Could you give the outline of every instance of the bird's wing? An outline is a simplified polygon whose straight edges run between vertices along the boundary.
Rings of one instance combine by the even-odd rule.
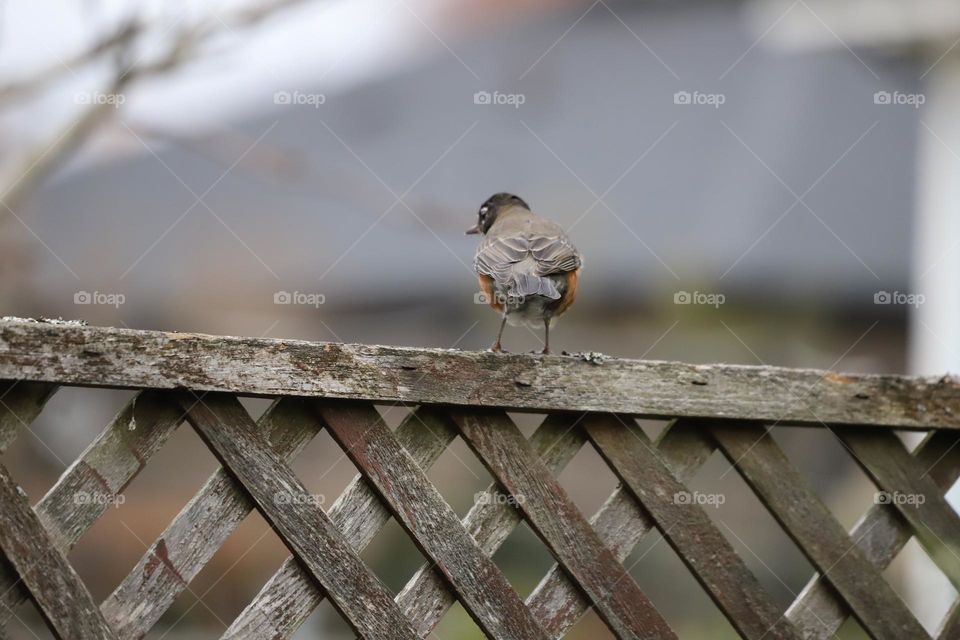
[[[478,274],[490,276],[498,283],[502,283],[507,280],[513,265],[521,261],[530,254],[529,246],[525,238],[518,236],[505,236],[485,235],[478,249],[475,258],[475,269]]]
[[[553,233],[548,232],[541,235],[535,235],[530,238],[530,251],[537,263],[537,275],[543,276],[570,272],[579,269],[582,265],[582,259],[579,253],[562,229],[556,228]]]
[[[567,236],[558,226],[552,225],[543,231],[528,232],[521,235],[487,235],[481,243],[475,258],[475,268],[478,274],[489,275],[499,282],[505,282],[515,264],[532,259],[534,267],[532,275],[544,276],[575,271],[581,267],[582,261],[580,255]]]

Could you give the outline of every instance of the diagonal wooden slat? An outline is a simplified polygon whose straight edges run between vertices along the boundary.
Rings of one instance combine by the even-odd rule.
[[[112,419],[110,423],[64,473],[35,507],[37,515],[58,550],[66,554],[111,505],[111,499],[122,492],[129,482],[141,471],[152,456],[160,450],[182,420],[183,412],[160,392],[146,391],[138,394]],[[9,620],[17,606],[28,597],[25,589],[16,587],[16,577],[7,565],[0,566],[0,625]]]
[[[850,536],[870,561],[881,570],[886,568],[912,536],[912,528],[893,506],[876,504],[872,506],[851,530]],[[800,595],[788,609],[787,615],[804,633],[809,640],[826,640],[833,637],[849,614],[849,609],[828,582],[816,575],[807,584]],[[946,492],[960,476],[960,434],[941,430],[930,433],[918,446],[914,455],[942,492]]]
[[[405,614],[412,621],[421,637],[429,636],[449,608],[456,602],[456,597],[441,574],[435,570],[432,563],[426,563],[417,570],[396,598]],[[522,515],[505,497],[497,483],[493,482],[477,499],[463,521],[464,527],[486,555],[492,556],[510,534],[522,521]],[[585,444],[585,437],[577,424],[580,418],[570,414],[554,414],[547,417],[531,436],[530,443],[537,456],[552,473],[560,472]],[[536,617],[541,623],[544,618]]]
[[[553,566],[527,599],[530,609],[552,637],[559,638],[577,622],[590,605],[579,588],[558,564]],[[609,547],[619,561],[624,561],[642,537],[654,527],[654,523],[641,508],[627,489],[621,486],[615,490],[590,522],[603,542]],[[690,480],[715,449],[715,443],[707,435],[709,422],[680,419],[667,427],[657,440],[657,445],[671,471],[683,482]]]
[[[604,620],[620,638],[676,638],[675,634],[583,517],[550,472],[537,457],[512,421],[502,411],[481,411],[467,413],[452,409],[451,414],[465,440],[505,490],[515,497],[527,520],[552,551],[560,564],[574,577]]]
[[[238,526],[255,508],[247,493],[225,469],[219,467],[151,546],[121,583],[101,605],[101,610],[121,638],[139,638],[146,634],[183,592]],[[276,454],[283,459],[291,459],[309,443],[320,429],[319,421],[304,401],[294,398],[283,398],[271,404],[258,421],[258,430],[268,437]]]
[[[53,396],[57,389],[56,384],[27,382],[16,380],[0,380],[0,454],[4,453],[22,429],[28,427],[37,417],[49,399]],[[11,587],[17,579],[16,573],[4,557],[0,553],[0,640],[4,638],[4,625],[13,616],[15,607],[21,600],[17,597],[26,590],[19,590],[10,595]]]
[[[56,384],[4,380],[0,380],[0,453],[4,452],[24,426],[30,425],[57,390]]]
[[[868,560],[793,466],[762,426],[745,424],[734,426],[720,426],[713,429],[713,434],[724,453],[767,508],[810,561],[826,578],[847,603],[861,625],[873,638],[884,640],[920,639],[930,637],[877,570]]]
[[[313,586],[277,578],[294,570],[303,574],[294,561],[288,560],[284,567],[231,627],[225,638],[288,637],[303,623],[320,601]],[[445,580],[433,571],[432,564],[426,564],[417,571],[396,599],[421,636],[426,637],[456,600]],[[556,565],[529,601],[537,612],[536,618],[546,624],[552,637],[558,637],[576,622],[589,605],[578,588]],[[634,499],[619,488],[593,521],[600,536],[622,561],[650,526],[647,516],[637,509]],[[485,552],[491,556],[523,517],[507,502],[497,499],[500,486],[494,483],[466,516],[463,524]],[[553,473],[559,472],[585,443],[585,437],[575,425],[579,418],[566,414],[553,414],[535,431],[530,441],[538,456]],[[714,443],[706,437],[704,426],[682,419],[668,426],[658,442],[676,472],[685,479],[689,478],[714,450]],[[348,490],[331,511],[331,518],[336,522],[337,505],[349,505]],[[402,443],[406,435],[404,423],[395,432]],[[416,457],[417,449],[405,444],[405,448]],[[302,606],[306,600],[313,605],[307,608]]]
[[[893,433],[865,433],[860,429],[840,430],[838,435],[859,463],[910,524],[918,541],[955,587],[960,591],[960,518],[945,498],[922,464],[908,452],[899,438]]]
[[[831,423],[877,485],[889,493],[925,497],[925,501],[873,505],[846,537],[802,483],[798,491],[781,490],[774,475],[797,474],[783,459],[759,462],[751,481],[748,462],[738,461],[740,471],[764,501],[757,479],[777,498],[767,504],[794,540],[825,576],[815,576],[786,614],[806,639],[828,638],[852,612],[873,637],[919,636],[912,617],[877,576],[914,533],[955,585],[960,586],[960,526],[942,496],[960,474],[960,439],[943,430],[956,428],[960,382],[949,377],[847,376],[823,372],[609,360],[601,367],[577,359],[496,356],[357,345],[320,345],[32,324],[0,323],[0,357],[11,380],[0,381],[0,453],[32,421],[58,384],[207,390],[272,396],[282,393],[328,398],[434,403],[440,416],[452,404],[460,414],[488,409],[621,411],[648,417],[686,416],[699,421],[700,433],[682,435],[680,420],[658,442],[662,459],[646,450],[631,456],[629,447],[606,452],[627,486],[618,487],[592,520],[597,538],[620,560],[653,524],[648,508],[700,578],[716,570],[715,586],[725,580],[736,592],[739,566],[725,565],[726,574],[701,550],[681,546],[665,524],[677,510],[658,497],[645,507],[635,498],[659,483],[674,489],[663,463],[682,481],[711,453],[713,428],[703,417],[723,416],[719,429],[734,429],[732,418],[748,420],[747,431],[774,414],[788,422]],[[39,552],[66,552],[104,511],[109,500],[134,477],[177,424],[128,432],[119,416],[32,510],[49,540]],[[216,519],[221,492],[199,493],[192,504],[192,531],[172,529],[176,547],[163,535],[124,584],[131,587],[118,602],[130,638],[143,636],[236,526],[255,504],[234,475],[221,469],[222,487],[240,497],[223,522]],[[266,625],[246,628],[236,638],[288,637],[324,596],[315,579],[294,555],[257,596],[265,615],[238,618]],[[591,604],[563,556],[528,599],[529,613],[551,638],[563,634]],[[496,498],[471,510],[462,525],[483,555],[490,555],[523,517],[562,521],[565,516],[542,512],[555,506],[544,500],[521,511],[498,499],[516,489],[494,483],[486,494]],[[457,596],[441,572],[424,564],[396,599],[402,613],[416,617],[412,631],[426,636]],[[351,545],[364,545],[391,515],[362,475],[337,502],[334,523]],[[410,456],[406,470],[418,474],[456,436],[456,425],[411,445],[402,424],[388,453]],[[557,472],[585,442],[578,426],[543,451],[540,429],[527,445],[550,475]],[[0,546],[0,604],[16,604],[30,595]],[[912,455],[889,433],[901,428],[935,429]],[[938,638],[960,636],[960,601],[944,619]],[[811,389],[810,403],[788,406],[782,390]],[[542,478],[540,469],[525,475],[504,460],[495,460],[522,482]],[[805,540],[784,523],[791,515],[806,522]],[[724,592],[729,612],[750,594]],[[554,542],[579,543],[577,530],[567,538],[555,527]],[[381,485],[397,479],[389,465],[383,465]],[[312,429],[289,437],[308,439],[321,425],[315,420]],[[125,421],[145,425],[140,407]],[[571,418],[555,414],[541,428]],[[69,575],[51,578],[63,585],[77,580]],[[81,493],[100,494],[96,500],[76,500]],[[740,451],[751,456],[758,445],[752,442]],[[278,436],[285,439],[288,430],[277,423]],[[0,626],[10,610],[0,606]],[[176,569],[181,561],[189,568],[186,575]],[[253,360],[263,366],[250,373]],[[876,568],[864,574],[864,562]],[[14,552],[36,548],[29,543]]]
[[[448,580],[466,610],[489,636],[504,640],[547,639],[520,598],[496,565],[477,545],[460,523],[459,519],[409,454],[400,445],[372,405],[361,403],[323,403],[317,407],[332,435],[375,489],[423,553],[436,564],[437,568]]]
[[[281,566],[222,636],[225,639],[287,638],[294,634],[323,600],[323,594],[317,587],[315,582],[292,555]],[[358,474],[331,507],[328,516],[358,552],[367,546],[391,516],[362,474]],[[422,469],[430,468],[456,436],[456,428],[446,415],[428,407],[418,407],[406,416],[395,432],[396,437]]]
[[[0,548],[16,570],[56,637],[71,640],[103,640],[116,638],[80,579],[45,530],[40,520],[28,503],[26,496],[10,477],[5,467],[0,464],[0,511],[3,515],[3,524],[0,528]]]
[[[201,403],[189,392],[178,393],[178,400],[187,413],[187,419],[229,472],[245,487],[265,519],[269,521],[285,543],[317,580],[330,600],[361,637],[386,640],[415,639],[416,635],[382,583],[371,573],[323,511],[311,501],[307,489],[272,449],[253,421],[235,397],[219,394],[206,395]]]
[[[655,521],[662,534],[734,627],[743,637],[753,640],[769,638],[799,639],[799,635],[773,604],[764,590],[724,536],[713,524],[700,505],[690,501],[677,500],[679,496],[687,492],[686,486],[674,477],[645,434],[637,427],[609,414],[594,414],[584,419],[584,429],[597,450]]]

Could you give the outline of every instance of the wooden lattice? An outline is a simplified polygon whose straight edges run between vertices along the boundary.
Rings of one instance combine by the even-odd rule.
[[[292,554],[223,635],[227,638],[289,638],[326,597],[361,638],[415,638],[428,636],[451,606],[458,601],[490,638],[558,638],[592,607],[618,638],[673,638],[677,637],[621,564],[645,533],[656,527],[742,638],[830,638],[851,614],[871,637],[897,640],[930,637],[880,574],[914,536],[954,586],[960,589],[960,520],[943,496],[960,474],[960,385],[953,381],[887,376],[855,376],[759,367],[710,367],[587,358],[518,356],[229,338],[4,321],[0,329],[0,453],[35,418],[60,385],[122,387],[140,390],[32,509],[4,467],[0,468],[0,626],[29,597],[61,638],[140,638],[150,630],[254,508],[271,524]],[[77,502],[78,493],[119,495],[185,420],[222,463],[109,597],[98,606],[64,557],[107,508],[107,500]],[[818,572],[786,612],[780,611],[699,503],[675,499],[715,449],[722,452]],[[874,504],[847,533],[768,434],[775,423],[831,428],[881,491],[925,499]],[[324,428],[361,472],[328,511],[318,506],[287,464]],[[425,474],[456,437],[462,437],[495,480],[461,521]],[[390,518],[396,518],[428,560],[394,598],[358,556]],[[515,528],[525,520],[557,561],[524,602],[490,558]],[[555,477],[585,445],[596,449],[621,483],[596,514],[584,519]],[[394,431],[384,424],[373,402],[401,402],[417,406]],[[528,440],[505,412],[510,409],[544,412],[548,415]],[[257,422],[242,408],[238,394],[276,398]],[[673,418],[655,442],[649,441],[634,417]],[[939,638],[960,638],[960,606],[954,606],[943,623]],[[892,429],[927,430],[923,442],[910,453]]]

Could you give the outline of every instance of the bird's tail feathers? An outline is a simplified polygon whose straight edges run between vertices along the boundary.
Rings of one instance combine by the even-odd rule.
[[[511,294],[517,296],[522,297],[538,295],[553,299],[559,299],[561,295],[555,284],[550,278],[538,276],[527,273],[515,273],[510,276],[508,284],[508,288]]]

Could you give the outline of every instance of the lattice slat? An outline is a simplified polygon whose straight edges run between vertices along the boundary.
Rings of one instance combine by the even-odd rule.
[[[878,434],[866,434],[859,430],[852,430],[840,434],[841,439],[857,460],[911,525],[917,540],[956,589],[960,589],[960,517],[945,499],[942,492],[927,474],[927,470],[906,450],[902,442],[892,433]]]
[[[187,419],[231,474],[241,483],[257,504],[258,509],[323,588],[327,596],[359,635],[365,638],[398,640],[417,637],[410,625],[379,580],[373,575],[325,513],[310,499],[310,495],[301,482],[272,449],[253,421],[235,397],[211,393],[198,403],[191,393],[182,393],[177,398],[187,412]],[[281,506],[277,501],[280,494],[288,497]]]
[[[291,555],[282,565],[223,635],[224,639],[275,637],[280,638],[290,637],[306,620],[323,600],[323,595],[298,561]],[[357,552],[362,551],[391,517],[387,510],[361,474],[356,477],[332,506],[329,513],[330,518],[343,533]],[[406,416],[395,432],[396,437],[421,468],[427,469],[436,461],[456,436],[456,429],[444,415],[432,409],[420,407]]]
[[[490,638],[560,638],[593,606],[617,638],[677,637],[621,564],[645,533],[656,527],[740,635],[751,640],[781,638],[827,639],[851,613],[873,639],[929,637],[880,573],[914,535],[955,586],[960,586],[960,519],[943,497],[960,473],[960,383],[948,377],[856,376],[781,369],[612,361],[600,367],[574,358],[510,356],[353,345],[325,345],[0,322],[0,371],[26,380],[0,382],[0,454],[33,421],[60,383],[142,389],[32,509],[0,465],[0,626],[26,598],[31,597],[57,637],[138,639],[150,631],[253,509],[259,510],[292,553],[223,636],[230,639],[290,638],[326,596],[362,638],[409,638],[429,636],[453,604],[459,601]],[[176,430],[184,415],[222,464],[98,609],[64,556]],[[782,615],[701,506],[674,500],[718,446],[820,574],[815,577]],[[820,429],[822,417],[881,491],[915,498],[871,506],[848,535],[762,427],[771,416]],[[325,515],[287,465],[325,427],[361,472]],[[426,472],[459,434],[496,479],[461,522],[427,478]],[[428,559],[394,599],[358,555],[393,516]],[[490,558],[524,520],[558,560],[523,603]],[[584,446],[593,447],[622,482],[588,523],[555,479]],[[233,393],[272,396],[296,392],[303,398],[279,398],[255,423]],[[528,441],[504,411],[513,407],[549,413]],[[370,401],[418,404],[392,433]],[[625,411],[644,417],[680,416],[652,444]],[[960,599],[941,622],[938,639],[960,640]],[[934,429],[912,454],[895,436],[893,428]],[[222,393],[193,396],[185,387]]]
[[[538,618],[544,620],[544,625],[551,637],[560,637],[577,622],[590,605],[578,587],[558,565],[554,565],[527,599],[530,608]],[[619,486],[590,521],[598,535],[620,562],[624,561],[639,541],[654,525],[646,513],[641,510],[627,489]],[[704,425],[690,420],[680,419],[666,428],[656,443],[673,473],[682,480],[689,480],[716,448],[711,439],[705,437]]]
[[[457,593],[460,601],[482,629],[495,638],[547,639],[510,584],[499,569],[461,525],[458,517],[414,461],[394,437],[371,404],[322,404],[319,409],[332,435],[367,479],[426,556],[435,563]]]
[[[645,434],[635,425],[629,425],[612,415],[594,415],[584,420],[584,427],[592,443],[653,519],[661,532],[737,631],[743,636],[752,640],[781,638],[799,639],[798,633],[775,606],[756,579],[723,535],[713,524],[701,505],[676,499],[687,490],[685,485],[675,479]]]
[[[919,639],[930,637],[902,601],[850,538],[800,474],[794,468],[763,427],[743,425],[735,427],[717,427],[712,431],[721,448],[767,508],[810,561],[842,596],[862,626],[875,638],[886,640]]]
[[[674,633],[626,571],[621,563],[613,556],[574,505],[554,477],[537,457],[512,421],[502,412],[463,413],[453,410],[452,416],[465,440],[501,485],[515,498],[530,525],[546,543],[560,563],[574,577],[604,621],[621,637],[676,638]]]
[[[35,506],[37,515],[59,551],[68,552],[82,536],[112,504],[111,500],[141,471],[149,460],[164,444],[183,419],[183,412],[164,395],[149,391],[137,394],[111,421]],[[25,588],[16,586],[16,576],[6,566],[0,569],[0,627],[12,616],[14,611],[29,595]]]
[[[22,429],[32,423],[42,410],[45,405],[57,390],[57,384],[17,381],[0,381],[0,453],[4,452],[17,436]]]
[[[254,505],[245,491],[228,472],[221,468],[214,472],[199,491],[151,546],[122,582],[101,605],[101,610],[122,638],[138,638],[143,636],[175,601],[244,519],[253,511]],[[273,403],[258,421],[258,429],[269,437],[275,453],[283,459],[290,459],[306,446],[321,427],[304,402],[289,397]]]
[[[887,567],[911,537],[912,530],[907,522],[892,505],[876,504],[871,507],[850,532],[850,536],[872,564],[881,570]],[[804,629],[809,640],[825,640],[832,637],[850,614],[848,607],[829,584],[819,574],[814,576],[788,610],[787,617]],[[960,434],[947,431],[935,431],[928,435],[918,446],[914,454],[918,462],[937,485],[941,492],[946,492],[960,476]]]
[[[397,600],[405,614],[413,621],[419,634],[424,637],[430,634],[456,599],[442,576],[428,563],[419,568],[398,595]],[[504,500],[498,483],[493,482],[482,494],[463,520],[464,526],[480,547],[487,555],[492,556],[522,521],[522,515],[508,500]],[[530,444],[537,456],[552,473],[557,474],[573,459],[585,442],[585,437],[578,426],[579,418],[566,414],[548,416],[531,436]],[[547,629],[544,618],[534,611],[534,617]]]
[[[66,559],[57,549],[21,490],[10,477],[5,467],[0,464],[0,511],[3,515],[3,525],[0,529],[0,547],[29,590],[40,611],[58,638],[82,640],[112,640],[117,638],[104,619],[86,588]]]

